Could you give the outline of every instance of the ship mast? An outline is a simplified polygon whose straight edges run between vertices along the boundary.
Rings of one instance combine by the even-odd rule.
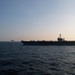
[[[61,34],[59,34],[59,38],[61,38]]]

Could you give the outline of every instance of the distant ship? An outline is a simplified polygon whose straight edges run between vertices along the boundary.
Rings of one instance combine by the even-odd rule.
[[[75,41],[68,41],[61,37],[61,33],[57,39],[57,41],[20,41],[25,45],[31,45],[36,46],[34,45],[41,46],[46,46],[50,45],[55,46],[75,46]]]
[[[14,40],[11,40],[11,42],[14,42]]]

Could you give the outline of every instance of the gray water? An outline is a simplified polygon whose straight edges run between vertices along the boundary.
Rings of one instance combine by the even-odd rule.
[[[4,42],[0,43],[0,75],[75,75],[75,46],[25,46],[21,43],[19,42],[15,43],[17,42]]]

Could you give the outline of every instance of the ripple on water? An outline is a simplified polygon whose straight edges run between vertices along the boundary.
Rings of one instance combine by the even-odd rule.
[[[12,69],[7,69],[9,70],[2,70],[0,74],[3,75],[18,75],[18,72],[17,71]]]
[[[11,43],[11,45],[6,43],[7,44],[5,44],[1,46],[0,47],[1,50],[0,51],[1,54],[0,55],[1,56],[0,61],[0,75],[75,75],[75,59],[74,61],[75,57],[75,47],[71,47],[67,46],[69,47],[65,46],[67,47],[63,46],[65,47],[59,46],[61,47],[57,46],[25,46],[18,44]]]

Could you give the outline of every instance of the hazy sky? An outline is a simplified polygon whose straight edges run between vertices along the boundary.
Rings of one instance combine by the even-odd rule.
[[[8,41],[12,40],[12,39],[17,41],[24,40],[56,40],[60,33],[61,33],[63,38],[64,36],[66,40],[75,40],[75,0],[0,0],[0,41]]]

